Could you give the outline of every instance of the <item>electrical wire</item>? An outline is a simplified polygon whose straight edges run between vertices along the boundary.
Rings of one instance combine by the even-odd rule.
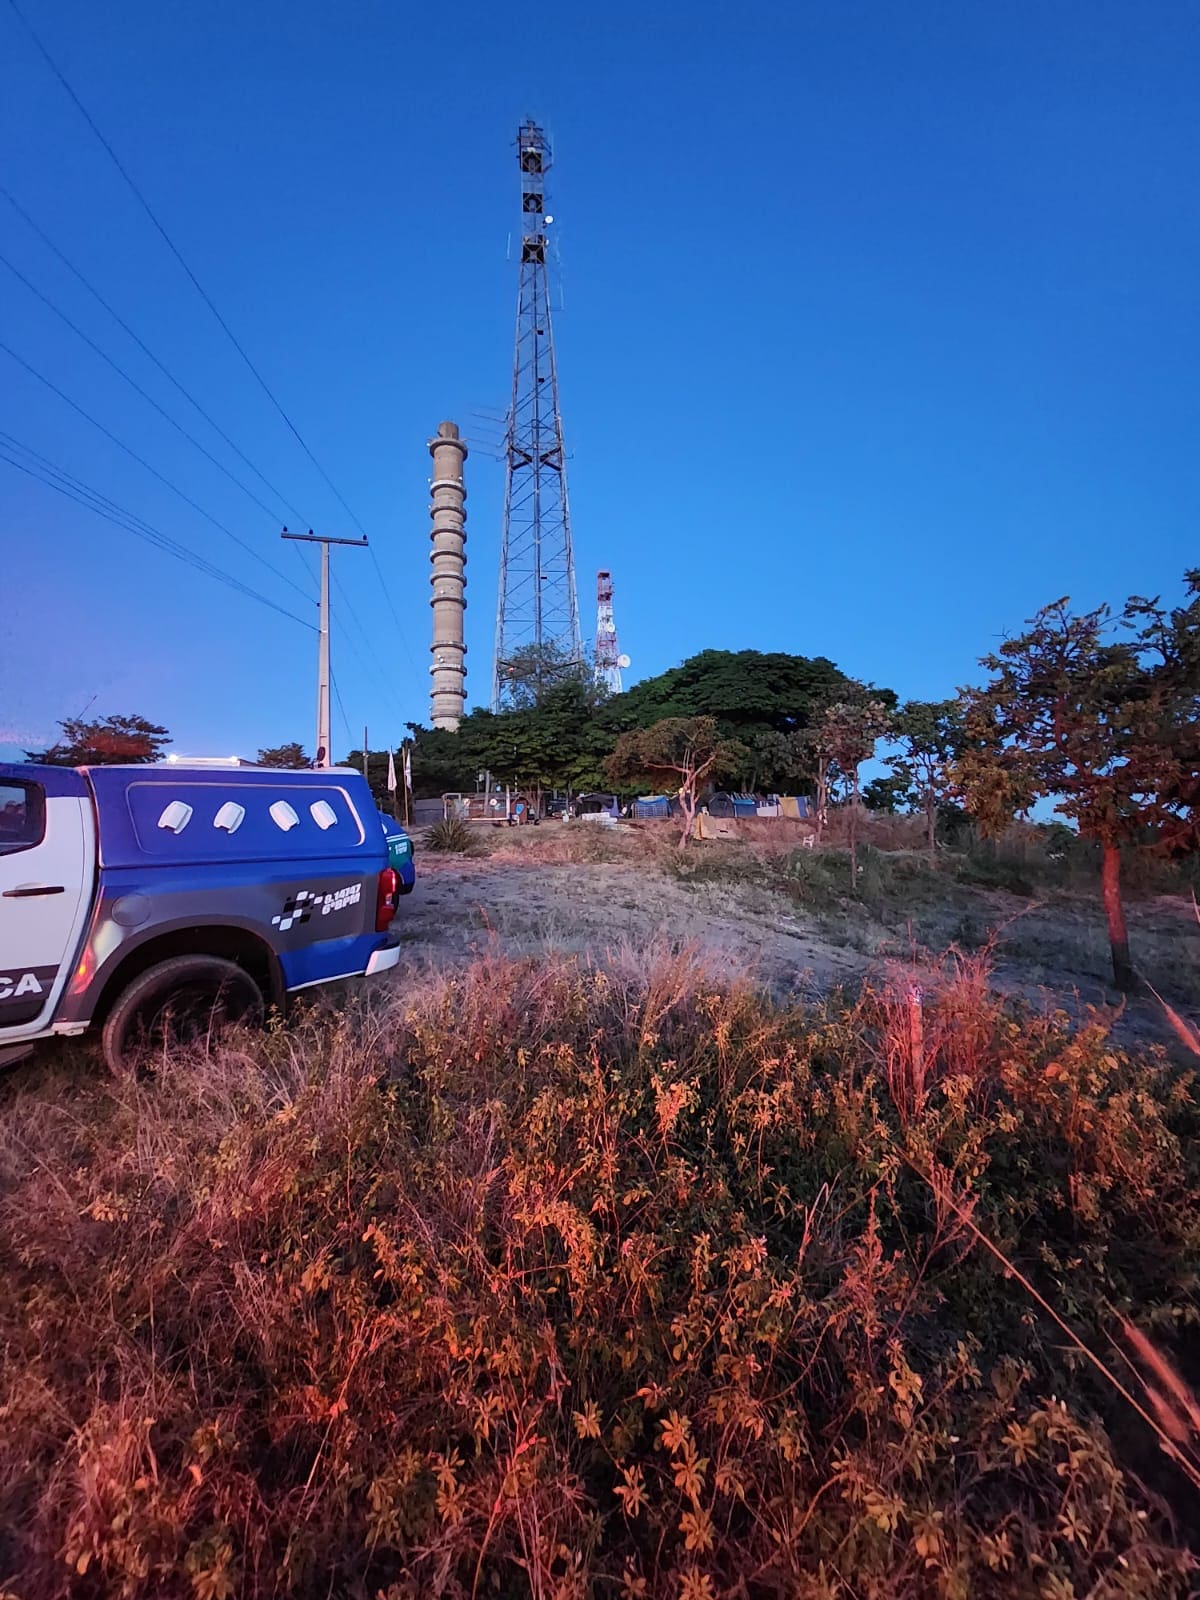
[[[344,636],[368,675],[376,676],[385,689],[394,710],[403,722],[404,718],[403,707],[391,684],[391,677],[381,659],[369,633],[360,620],[335,570],[332,575],[333,585],[350,618],[361,637],[362,643],[374,664],[373,669],[363,657],[351,632],[347,631]]]
[[[284,521],[277,510],[264,502],[245,482],[232,472],[162,406],[113,358],[85,332],[47,295],[0,251],[0,264],[7,268],[31,293],[45,305],[161,416],[278,525]]]
[[[0,450],[7,452],[3,457],[7,462],[101,516],[187,564],[311,629],[313,625],[289,611],[167,534],[12,436],[0,431]],[[30,458],[26,461],[14,460],[12,451]]]
[[[74,276],[145,355],[271,493],[304,526],[310,525],[304,515],[244,452],[102,294],[85,274],[63,251],[8,189],[0,182],[0,193],[40,240]],[[300,546],[292,543],[291,548],[309,583],[315,584],[315,575]],[[235,478],[235,482],[262,505],[240,480]],[[29,285],[49,305],[48,298]],[[74,325],[64,315],[63,319],[74,329]],[[283,520],[273,511],[277,521]],[[111,366],[115,364],[105,355]]]
[[[309,629],[313,625],[199,555],[187,546],[171,537],[7,433],[0,432],[0,459],[113,524],[134,535],[198,571]],[[18,455],[27,456],[27,460],[16,459]]]
[[[366,529],[317,458],[273,391],[208,294],[132,176],[15,0],[9,0],[10,8],[49,68],[115,166],[154,227],[215,319],[314,467],[357,529],[366,538]],[[406,656],[414,673],[418,671],[384,573],[374,549],[369,546],[376,575]]]
[[[276,566],[189,496],[176,484],[159,471],[15,351],[4,341],[0,339],[0,349],[63,401],[193,509],[307,601],[311,601],[311,596],[294,583]]]
[[[48,66],[118,170],[150,221],[251,373],[328,487],[360,533],[366,536],[365,528],[317,458],[275,394],[208,294],[132,176],[15,0],[9,0],[10,7]]]
[[[399,617],[377,555],[373,546],[367,545],[384,598],[392,616],[402,648],[414,674],[418,674],[418,669],[410,649],[405,631]]]
[[[42,242],[73,275],[134,343],[271,493],[297,520],[307,526],[307,519],[240,448],[193,395],[102,294],[79,267],[70,259],[7,188],[0,182],[0,193]]]
[[[336,703],[345,730],[348,747],[353,745],[353,736],[336,679],[331,670],[330,677]]]

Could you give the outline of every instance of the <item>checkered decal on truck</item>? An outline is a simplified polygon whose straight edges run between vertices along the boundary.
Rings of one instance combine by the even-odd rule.
[[[319,908],[324,916],[358,904],[361,899],[362,883],[355,883],[324,893],[318,893],[308,890],[301,890],[286,898],[282,912],[272,918],[272,925],[278,928],[281,933],[289,931],[293,926],[306,924],[314,912]]]
[[[282,932],[288,932],[294,925],[308,923],[313,907],[322,897],[309,890],[302,890],[286,898],[282,912],[272,918],[272,925],[277,927]]]

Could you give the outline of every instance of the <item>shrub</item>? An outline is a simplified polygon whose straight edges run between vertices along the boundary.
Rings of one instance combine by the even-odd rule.
[[[647,968],[490,960],[428,986],[405,1003],[175,1061],[151,1084],[13,1074],[0,1127],[0,1572],[28,1600],[57,1596],[367,1596],[710,1597],[1183,1596],[1193,1564],[1158,1496],[1187,1492],[1149,1429],[1008,1274],[1018,1270],[1100,1351],[1124,1310],[1160,1345],[1190,1336],[1200,1208],[1196,1109],[1190,1087],[1153,1054],[1129,1058],[1096,1019],[1071,1036],[1062,1017],[1008,1012],[990,996],[981,963],[953,966],[922,1006],[904,981],[814,1009],[775,1008],[748,986],[719,987],[683,955]],[[1171,1449],[1188,1461],[1188,1425],[1175,1420]]]
[[[474,854],[479,853],[479,844],[475,831],[467,820],[459,817],[448,817],[433,823],[426,832],[425,845],[426,850],[443,853]]]

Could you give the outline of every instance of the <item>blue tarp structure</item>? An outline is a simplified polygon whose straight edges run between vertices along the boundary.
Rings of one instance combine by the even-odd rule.
[[[616,819],[620,813],[619,803],[615,795],[603,793],[580,794],[577,801],[577,814],[584,815],[606,814]]]
[[[670,814],[670,806],[668,798],[664,796],[648,796],[633,800],[632,814],[635,819],[661,819],[668,818]]]
[[[717,818],[742,817],[754,817],[756,813],[756,801],[753,795],[716,792],[708,802],[708,813]]]

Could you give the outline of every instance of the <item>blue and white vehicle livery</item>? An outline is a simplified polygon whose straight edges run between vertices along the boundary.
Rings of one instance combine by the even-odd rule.
[[[353,769],[294,771],[171,762],[157,765],[76,768],[0,763],[0,1062],[15,1059],[39,1039],[99,1029],[109,1066],[123,1070],[144,1050],[205,1033],[225,1019],[258,1020],[267,1008],[315,985],[391,969],[400,955],[391,927],[400,886],[368,787]]]

